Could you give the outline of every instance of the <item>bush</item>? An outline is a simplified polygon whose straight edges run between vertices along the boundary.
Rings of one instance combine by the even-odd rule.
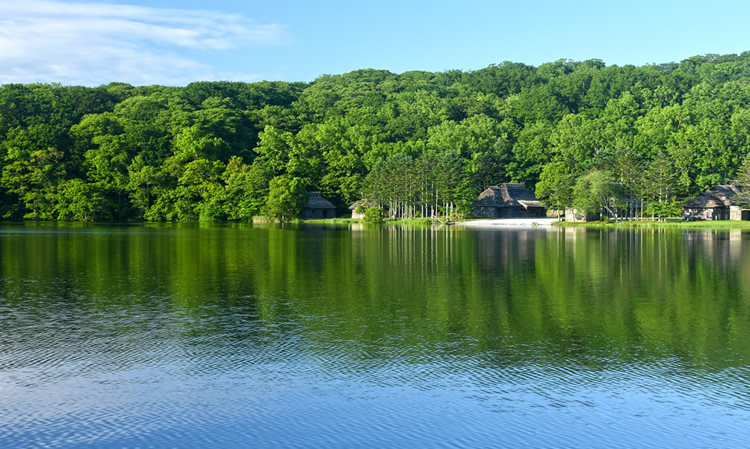
[[[367,223],[381,223],[385,221],[385,211],[378,207],[374,206],[366,209],[365,211],[363,220]]]
[[[647,204],[645,210],[646,214],[654,216],[659,218],[670,217],[680,217],[683,211],[681,203],[673,200],[669,202],[654,202]]]

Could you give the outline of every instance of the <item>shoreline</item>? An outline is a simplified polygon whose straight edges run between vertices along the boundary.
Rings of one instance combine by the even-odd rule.
[[[503,219],[491,219],[473,220],[453,223],[457,225],[475,227],[495,227],[499,226],[516,227],[527,227],[552,226],[558,223],[562,223],[556,218],[507,218]]]
[[[472,219],[463,221],[451,222],[449,226],[458,226],[470,228],[543,228],[548,229],[552,227],[571,228],[658,229],[750,229],[750,221],[738,221],[720,220],[688,222],[674,219],[667,221],[634,221],[606,222],[598,221],[594,222],[574,223],[560,221],[556,218],[508,218],[504,219]],[[268,220],[260,220],[247,222],[231,221],[195,221],[191,222],[169,221],[109,222],[75,221],[0,220],[0,226],[36,225],[41,226],[51,225],[88,226],[154,226],[174,224],[184,225],[229,224],[278,224],[281,222]],[[338,225],[367,224],[362,219],[342,218],[295,220],[287,224],[313,224]],[[431,222],[429,218],[408,219],[388,221],[370,224],[375,226],[382,225],[429,226],[445,226],[445,224]]]

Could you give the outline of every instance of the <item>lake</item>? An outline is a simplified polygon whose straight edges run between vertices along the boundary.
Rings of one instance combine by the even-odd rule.
[[[0,448],[292,447],[571,447],[748,447],[750,422],[750,234],[738,231],[634,230],[539,227],[501,229],[343,225],[138,224],[110,225],[27,223],[0,226]]]

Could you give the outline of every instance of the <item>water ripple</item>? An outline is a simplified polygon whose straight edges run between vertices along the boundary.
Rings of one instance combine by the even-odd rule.
[[[574,344],[564,351],[546,341],[519,341],[509,338],[482,341],[457,332],[436,340],[424,336],[439,329],[442,323],[424,323],[425,335],[409,335],[408,328],[374,332],[363,325],[355,336],[340,333],[348,328],[344,312],[291,315],[271,321],[246,306],[184,309],[171,307],[168,298],[153,297],[129,307],[6,307],[0,310],[5,337],[0,344],[0,441],[7,447],[222,447],[243,446],[266,447],[352,447],[576,447],[629,446],[624,441],[636,441],[631,447],[663,447],[666,439],[679,447],[699,440],[704,447],[739,446],[750,411],[750,372],[746,366],[698,370],[683,358],[643,348],[616,349],[609,345],[604,353]],[[295,306],[287,300],[279,299],[279,308]],[[637,428],[641,435],[633,440],[632,431]],[[706,425],[715,425],[716,431],[706,431]]]

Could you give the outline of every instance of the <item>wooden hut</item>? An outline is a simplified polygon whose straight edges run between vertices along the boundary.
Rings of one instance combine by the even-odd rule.
[[[360,218],[364,218],[364,213],[358,213],[357,210],[361,205],[363,209],[364,208],[365,208],[366,201],[363,199],[354,203],[349,206],[349,210],[351,211],[351,215],[353,219]]]
[[[378,206],[375,202],[364,200],[366,199],[362,199],[349,206],[349,211],[350,209],[353,218],[360,218],[358,219],[364,218],[364,212],[360,213],[357,213],[357,208],[361,206],[363,210],[368,208]]]
[[[591,212],[585,213],[571,207],[565,207],[565,221],[573,223],[579,222],[581,223],[586,222],[597,221],[601,219],[601,213]]]
[[[336,207],[322,196],[319,192],[309,192],[309,200],[307,204],[302,207],[300,218],[305,219],[318,219],[335,218],[336,214]]]
[[[473,207],[472,215],[476,217],[497,218],[505,218],[546,217],[546,209],[530,190],[528,190],[523,184],[517,183],[504,183],[497,186],[491,186],[481,193],[478,198]]]
[[[750,219],[750,211],[744,210],[736,204],[735,197],[744,191],[741,186],[734,184],[713,186],[709,191],[700,193],[695,197],[687,201],[683,205],[683,218],[690,220],[731,220],[738,221]]]

